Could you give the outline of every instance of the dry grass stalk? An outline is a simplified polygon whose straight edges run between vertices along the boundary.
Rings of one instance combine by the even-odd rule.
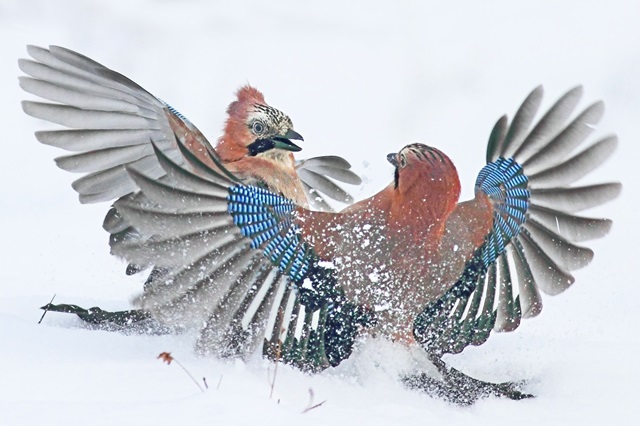
[[[205,390],[187,369],[176,359],[168,352],[163,352],[156,357],[169,365],[173,361],[182,368],[182,370],[186,373],[202,392],[205,392]],[[206,386],[206,379],[203,379]]]
[[[273,378],[271,382],[270,397],[269,395],[270,400],[273,396],[278,367],[281,357],[281,353],[282,337],[286,330],[283,328],[281,328],[276,347],[276,354],[274,370]],[[282,319],[284,315],[284,310],[281,308],[279,308],[278,315],[278,324],[282,324]]]

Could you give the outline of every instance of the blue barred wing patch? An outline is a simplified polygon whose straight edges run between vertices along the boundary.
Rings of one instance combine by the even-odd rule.
[[[506,158],[500,157],[495,161],[486,165],[478,175],[475,186],[476,191],[482,191],[488,195],[494,205],[493,231],[488,235],[482,251],[482,260],[486,267],[492,264],[496,259],[503,252],[510,241],[517,236],[526,220],[529,203],[530,193],[527,188],[528,180],[521,165],[512,158]]]
[[[295,206],[293,202],[266,189],[252,186],[237,185],[229,188],[228,203],[228,211],[232,216],[236,225],[240,228],[242,235],[251,240],[251,249],[262,249],[264,255],[276,266],[296,283],[302,281],[309,269],[312,259],[310,249],[307,244],[303,242],[298,228],[292,221],[292,216]]]

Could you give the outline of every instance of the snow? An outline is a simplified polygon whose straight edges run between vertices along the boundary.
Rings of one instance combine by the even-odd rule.
[[[636,275],[637,160],[639,152],[640,70],[640,7],[634,1],[580,2],[364,2],[229,2],[140,0],[136,2],[69,0],[47,1],[4,0],[0,6],[0,78],[5,147],[2,168],[2,238],[0,248],[0,425],[91,423],[96,424],[449,424],[630,424],[637,415],[639,291]],[[269,398],[274,367],[259,358],[246,362],[196,358],[192,352],[193,336],[128,335],[88,329],[72,316],[49,313],[38,326],[42,306],[56,293],[55,302],[124,310],[140,286],[139,278],[124,277],[124,264],[109,255],[106,233],[100,227],[107,205],[81,206],[69,184],[75,177],[56,168],[51,159],[64,153],[36,142],[32,132],[51,127],[22,113],[19,101],[29,97],[18,88],[16,59],[26,56],[25,44],[58,44],[82,52],[131,78],[178,109],[214,140],[220,132],[226,107],[238,86],[250,82],[263,91],[268,102],[288,113],[304,138],[304,155],[340,153],[367,179],[354,193],[360,199],[381,189],[393,176],[385,156],[416,140],[439,147],[455,161],[463,183],[463,198],[469,197],[476,174],[483,165],[485,144],[492,125],[504,113],[511,114],[533,86],[545,84],[545,106],[578,83],[586,86],[582,106],[602,98],[608,107],[598,134],[618,133],[621,143],[613,158],[589,178],[591,182],[619,180],[625,185],[621,198],[590,213],[615,219],[611,235],[590,244],[597,254],[591,266],[576,273],[577,283],[562,295],[547,298],[540,317],[525,321],[516,332],[492,336],[487,343],[446,360],[477,378],[494,381],[530,379],[526,389],[538,397],[518,402],[489,397],[466,409],[404,389],[396,376],[421,357],[384,342],[370,342],[338,369],[311,376],[283,366],[278,366],[273,397]],[[167,350],[197,378],[206,377],[210,389],[203,394],[176,364],[166,365],[155,357]],[[324,401],[323,405],[302,414],[304,408]]]

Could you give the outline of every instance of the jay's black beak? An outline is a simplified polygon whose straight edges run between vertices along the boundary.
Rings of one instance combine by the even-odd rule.
[[[276,136],[270,139],[274,142],[274,148],[277,148],[290,151],[296,152],[301,151],[302,148],[291,142],[291,139],[304,141],[303,137],[298,133],[291,129],[289,129],[284,135],[280,136]]]
[[[258,139],[247,147],[250,156],[254,156],[275,148],[295,152],[301,151],[302,148],[291,142],[291,139],[303,140],[302,136],[296,132],[290,129],[283,135],[279,135],[266,139]]]
[[[395,153],[391,153],[387,155],[387,161],[397,168],[399,165],[397,158],[397,154]]]
[[[303,137],[298,133],[291,129],[290,129],[282,136],[287,139],[292,139],[297,140],[304,141]]]

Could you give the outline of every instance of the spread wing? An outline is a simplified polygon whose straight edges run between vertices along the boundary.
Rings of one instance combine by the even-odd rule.
[[[84,175],[73,183],[82,204],[117,200],[105,218],[104,227],[111,235],[112,252],[131,261],[128,274],[149,266],[154,268],[137,304],[149,310],[161,321],[178,328],[201,327],[200,349],[225,354],[245,354],[256,348],[265,335],[282,347],[278,351],[282,358],[304,364],[305,359],[325,359],[311,349],[323,345],[309,345],[309,334],[302,336],[302,325],[311,315],[294,288],[306,271],[292,276],[294,268],[303,268],[307,254],[301,247],[290,223],[291,203],[279,196],[254,188],[245,194],[229,194],[240,183],[218,161],[214,150],[202,134],[188,119],[129,79],[78,53],[55,45],[47,49],[28,45],[29,59],[19,60],[20,69],[28,76],[20,77],[21,88],[49,102],[24,101],[23,108],[27,114],[63,126],[67,129],[36,132],[39,142],[72,152],[55,160],[61,169]],[[349,163],[340,157],[326,156],[299,161],[297,167],[314,206],[322,210],[332,210],[320,193],[343,203],[353,199],[333,181],[360,185],[361,179],[351,171]],[[257,222],[252,209],[262,208],[264,222]],[[288,342],[280,342],[282,327],[290,330]],[[286,260],[292,252],[298,255],[290,265]],[[260,208],[250,204],[260,199]],[[230,213],[231,205],[241,210]],[[267,223],[277,224],[269,229]],[[288,316],[277,313],[285,310]],[[175,134],[181,135],[179,144]]]
[[[55,160],[59,167],[70,172],[84,174],[71,185],[78,192],[81,203],[93,203],[113,200],[130,194],[138,188],[124,168],[134,169],[156,179],[162,179],[166,174],[156,159],[152,144],[179,164],[183,162],[176,143],[174,132],[186,135],[183,141],[186,147],[215,169],[205,152],[214,149],[205,137],[191,122],[172,107],[154,96],[126,77],[76,52],[57,46],[51,46],[47,49],[28,45],[27,50],[32,59],[19,59],[19,67],[27,76],[20,77],[20,85],[25,91],[51,102],[23,101],[23,109],[28,115],[61,125],[69,129],[36,132],[38,141],[72,152]],[[301,178],[309,189],[322,192],[328,196],[343,202],[352,202],[352,198],[326,176],[349,184],[359,184],[361,179],[350,170],[350,164],[340,157],[319,157],[298,162]],[[105,220],[105,227],[109,231],[126,228],[112,210]],[[312,201],[318,199],[317,208],[329,207],[322,197],[314,196]]]
[[[155,155],[168,178],[163,182],[132,169],[126,169],[140,190],[134,196],[118,200],[114,206],[119,215],[132,225],[133,232],[113,234],[111,240],[112,253],[142,267],[153,267],[155,271],[135,303],[165,325],[176,328],[200,330],[198,349],[222,356],[245,356],[254,352],[267,340],[262,350],[276,358],[304,364],[311,355],[306,347],[324,362],[324,354],[315,350],[321,346],[318,331],[312,336],[301,336],[304,321],[310,324],[315,313],[319,314],[320,306],[310,307],[311,298],[302,296],[305,282],[312,283],[313,288],[327,289],[334,284],[331,273],[320,266],[312,249],[302,240],[295,221],[296,206],[289,200],[262,188],[243,185],[211,169],[184,146],[182,138],[177,139],[185,164],[179,164],[156,148]],[[211,152],[211,161],[219,162]],[[309,345],[309,339],[318,343]]]
[[[195,126],[170,107],[129,79],[78,53],[58,46],[52,46],[48,49],[28,45],[27,50],[32,59],[19,59],[19,68],[29,76],[20,77],[20,85],[25,91],[51,102],[23,101],[23,109],[28,115],[61,125],[70,129],[37,132],[36,137],[40,142],[67,150],[73,153],[55,159],[57,165],[64,170],[85,175],[72,184],[82,203],[92,203],[117,199],[137,189],[124,166],[137,170],[155,178],[165,175],[155,156],[151,142],[176,161],[182,161],[174,137],[174,131],[181,127],[190,133],[190,139],[202,148],[209,143]]]
[[[612,153],[617,143],[616,136],[605,137],[580,149],[603,114],[603,102],[593,103],[574,118],[570,118],[582,94],[582,87],[574,88],[561,97],[535,125],[530,128],[542,98],[542,87],[537,87],[526,99],[509,126],[506,117],[500,119],[492,131],[487,150],[487,164],[478,177],[475,189],[488,195],[494,208],[492,231],[467,263],[457,283],[438,301],[427,308],[416,322],[414,331],[419,341],[434,353],[457,353],[470,344],[478,345],[486,341],[491,331],[512,331],[518,327],[521,319],[536,316],[542,309],[541,293],[553,295],[563,292],[574,282],[572,271],[585,267],[593,257],[592,250],[579,244],[608,234],[612,224],[611,220],[579,216],[578,212],[603,204],[617,197],[621,189],[619,182],[578,186],[573,184],[602,164]]]

